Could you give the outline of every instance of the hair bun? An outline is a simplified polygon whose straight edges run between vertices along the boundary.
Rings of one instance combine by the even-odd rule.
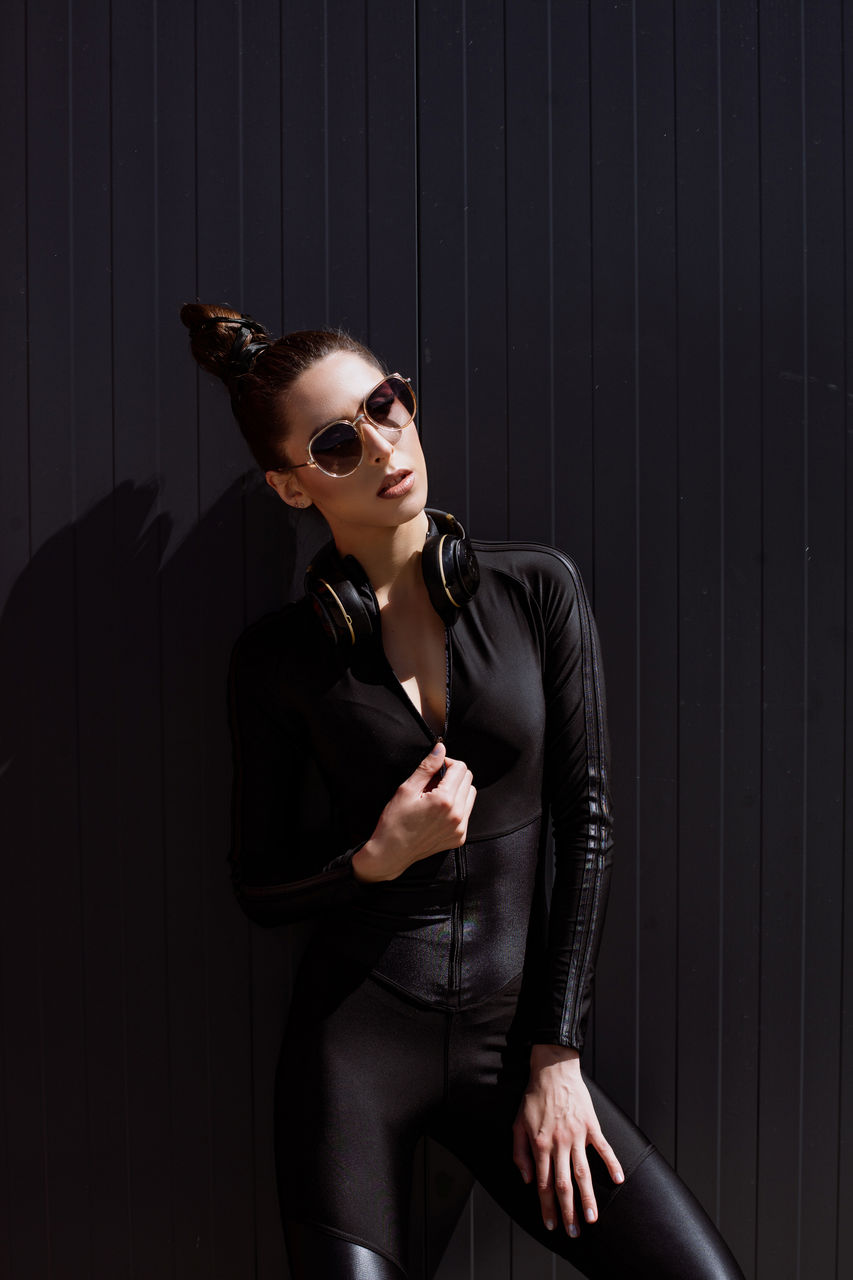
[[[227,384],[250,371],[259,354],[271,345],[272,340],[267,330],[250,316],[234,311],[231,307],[197,303],[187,303],[181,309],[180,318],[190,332],[192,353],[199,365],[219,377]]]

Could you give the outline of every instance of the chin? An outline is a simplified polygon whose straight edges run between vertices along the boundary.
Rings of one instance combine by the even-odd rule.
[[[397,508],[398,519],[401,524],[418,516],[425,508],[427,501],[427,486],[425,478],[419,480],[410,492],[401,499]]]

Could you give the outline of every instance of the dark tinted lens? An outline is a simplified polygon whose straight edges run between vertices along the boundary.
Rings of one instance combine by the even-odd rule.
[[[346,475],[352,472],[359,464],[362,454],[362,444],[355,427],[348,422],[338,422],[329,425],[311,441],[310,449],[313,460],[326,472],[333,475]]]
[[[410,385],[400,378],[390,377],[371,392],[365,403],[366,416],[376,425],[405,426],[412,419],[415,409],[415,401]]]

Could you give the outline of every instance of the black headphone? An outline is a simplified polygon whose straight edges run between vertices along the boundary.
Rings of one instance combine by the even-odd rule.
[[[358,561],[352,556],[340,557],[333,541],[325,545],[308,566],[305,577],[305,591],[329,639],[336,645],[352,645],[378,631],[379,606],[368,578]],[[479,585],[479,570],[475,554],[461,524],[450,514],[426,508],[429,530],[422,554],[422,573],[433,608],[447,625],[453,625],[461,608],[471,600]]]

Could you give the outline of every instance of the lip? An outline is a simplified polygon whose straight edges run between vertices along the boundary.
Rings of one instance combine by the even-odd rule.
[[[386,477],[377,492],[378,497],[391,499],[401,497],[410,491],[414,484],[415,480],[414,472],[410,470],[400,469]]]

